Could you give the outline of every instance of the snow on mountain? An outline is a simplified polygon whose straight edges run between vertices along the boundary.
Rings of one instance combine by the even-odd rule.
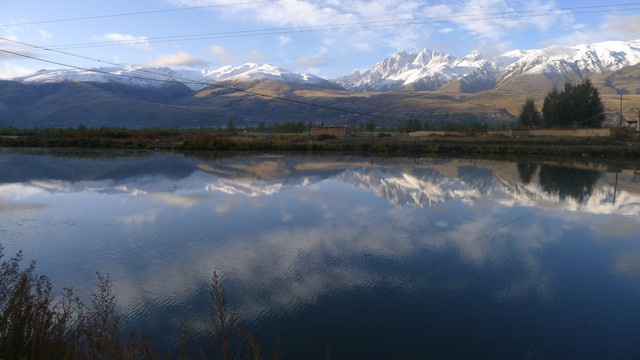
[[[427,49],[408,53],[401,48],[392,56],[375,65],[373,68],[362,73],[358,71],[350,75],[337,78],[336,82],[346,89],[356,91],[376,91],[399,90],[408,84],[418,84],[419,90],[434,90],[454,79],[458,79],[479,68],[483,67],[486,62],[480,54],[476,52],[464,58],[451,56],[440,51]]]
[[[547,48],[524,51],[518,50],[506,53],[507,56],[519,57],[519,59],[503,69],[497,81],[501,82],[525,73],[532,74],[571,75],[583,78],[593,74],[602,74],[606,72],[615,71],[627,66],[631,66],[640,63],[640,40],[626,42],[616,41],[570,46],[563,46],[555,45]]]
[[[544,49],[526,50],[514,50],[492,58],[484,58],[477,50],[465,57],[455,57],[436,50],[425,50],[408,53],[402,49],[365,72],[357,71],[349,75],[337,78],[336,82],[348,90],[357,91],[377,91],[400,90],[410,85],[417,90],[435,90],[454,80],[459,80],[472,89],[486,89],[522,74],[558,76],[564,79],[582,79],[593,74],[601,74],[640,63],[640,40],[626,41],[611,41],[592,44],[565,46],[555,45]]]
[[[68,82],[114,82],[121,83],[137,87],[157,87],[174,82],[192,81],[197,80],[198,76],[193,76],[192,72],[179,71],[168,68],[146,68],[134,66],[126,66],[122,67],[106,67],[91,69],[70,69],[48,70],[41,70],[33,74],[18,78],[12,80],[28,83],[45,83]]]
[[[237,66],[225,66],[218,69],[188,70],[179,70],[168,68],[147,68],[136,66],[88,69],[42,70],[34,74],[12,80],[30,83],[73,81],[119,82],[139,87],[152,87],[163,86],[169,82],[181,82],[196,91],[218,81],[247,81],[270,80],[297,84],[320,85],[329,88],[337,88],[336,84],[350,91],[391,91],[409,88],[416,90],[436,90],[453,81],[460,81],[460,89],[468,93],[488,89],[522,75],[544,75],[566,81],[582,79],[593,74],[602,74],[640,63],[640,40],[626,41],[612,41],[590,44],[562,46],[556,45],[542,49],[510,51],[495,57],[487,58],[477,51],[463,57],[452,56],[441,51],[426,49],[409,53],[402,49],[365,72],[357,71],[348,75],[339,77],[332,82],[314,75],[297,73],[269,64],[249,63]]]
[[[269,64],[248,63],[238,66],[225,66],[216,70],[205,70],[201,73],[210,81],[219,81],[230,80],[235,81],[258,80],[271,80],[295,83],[302,83],[319,84],[328,81],[315,75],[297,73]]]
[[[42,70],[30,75],[13,79],[14,80],[29,83],[78,82],[113,82],[122,83],[138,87],[157,87],[176,82],[182,83],[194,90],[199,90],[213,83],[226,80],[231,81],[270,80],[301,84],[320,84],[331,85],[328,81],[314,75],[297,73],[269,64],[262,64],[249,63],[239,66],[225,66],[216,70],[179,70],[168,68],[147,68],[135,66],[115,67],[108,67],[93,69]]]

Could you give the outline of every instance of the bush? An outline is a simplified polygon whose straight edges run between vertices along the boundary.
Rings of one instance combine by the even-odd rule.
[[[5,261],[3,248],[0,244],[0,332],[0,359],[169,359],[171,356],[161,356],[149,335],[141,331],[135,331],[124,337],[120,317],[116,311],[116,297],[112,294],[110,276],[97,273],[98,285],[91,293],[91,306],[85,305],[68,287],[62,296],[55,296],[50,280],[44,275],[35,275],[35,261],[25,268],[21,268],[22,252]],[[209,317],[211,328],[208,333],[217,357],[226,360],[234,358],[262,359],[259,346],[251,334],[237,324],[235,314],[227,303],[224,289],[218,275],[214,272],[211,281]],[[190,330],[186,327],[180,341],[180,359],[190,359]],[[271,358],[281,358],[277,341]],[[207,359],[206,351],[198,349],[198,358]]]

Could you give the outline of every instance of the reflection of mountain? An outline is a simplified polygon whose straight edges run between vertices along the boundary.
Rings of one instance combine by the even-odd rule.
[[[456,199],[472,205],[483,197],[489,196],[504,204],[531,206],[544,203],[575,210],[594,212],[610,212],[624,208],[629,212],[640,212],[640,198],[637,192],[629,192],[613,205],[613,187],[610,181],[603,181],[597,186],[600,173],[596,171],[546,165],[542,166],[537,180],[534,176],[539,165],[477,161],[471,162],[460,160],[411,162],[399,159],[367,161],[361,158],[262,157],[203,160],[167,154],[138,157],[119,157],[92,159],[79,159],[48,156],[32,156],[16,154],[4,154],[0,159],[0,166],[11,171],[0,172],[0,182],[28,184],[32,187],[51,192],[72,192],[129,193],[136,195],[171,194],[190,195],[216,192],[254,197],[270,195],[299,186],[307,186],[329,179],[368,189],[397,206],[432,206]],[[625,189],[623,180],[618,187]]]
[[[436,331],[408,330],[407,335],[441,332],[442,326],[457,317],[452,338],[462,326],[481,333],[488,321],[497,325],[495,311],[504,315],[502,326],[508,330],[534,316],[538,325],[524,329],[523,339],[545,330],[549,307],[572,314],[575,303],[563,286],[575,287],[578,274],[562,272],[574,267],[590,281],[578,281],[599,297],[588,299],[585,322],[592,325],[591,313],[603,311],[602,297],[627,298],[629,281],[614,269],[600,269],[619,254],[637,254],[635,242],[640,211],[640,189],[629,170],[619,175],[617,202],[613,205],[614,174],[595,172],[599,177],[580,202],[567,191],[564,201],[557,192],[545,192],[540,177],[533,174],[525,185],[515,163],[477,160],[426,160],[295,157],[244,157],[212,159],[153,154],[146,157],[114,157],[93,160],[1,154],[0,211],[3,221],[0,232],[9,249],[24,246],[26,257],[34,254],[45,273],[59,274],[60,283],[82,289],[96,270],[111,273],[122,312],[143,322],[152,319],[154,329],[176,329],[183,320],[190,319],[196,332],[202,328],[198,320],[207,318],[206,306],[197,306],[207,296],[209,276],[216,269],[222,275],[240,320],[253,328],[294,330],[306,339],[318,337],[308,329],[339,329],[338,336],[356,333],[344,326],[344,319],[371,320],[371,331],[414,321]],[[619,269],[637,268],[636,258],[622,258]],[[387,337],[405,335],[391,330],[379,344],[394,342]],[[576,235],[593,235],[578,242],[566,240]],[[487,319],[473,322],[479,312]]]
[[[463,199],[468,202],[473,202],[479,195],[477,190],[459,181],[455,181],[439,173],[434,169],[421,169],[411,174],[406,174],[399,170],[377,169],[367,169],[358,168],[347,170],[338,175],[337,179],[356,186],[370,189],[377,195],[387,199],[397,206],[411,205],[430,206],[453,199]]]

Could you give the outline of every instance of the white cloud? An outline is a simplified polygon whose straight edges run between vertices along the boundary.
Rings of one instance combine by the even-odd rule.
[[[616,16],[608,18],[605,23],[605,28],[609,30],[617,33],[623,36],[634,39],[638,38],[640,31],[640,15],[630,15],[626,16]]]
[[[330,65],[334,62],[331,59],[323,57],[310,57],[302,55],[298,57],[297,62],[300,65],[311,67],[320,67]]]
[[[17,77],[25,76],[30,74],[34,72],[33,70],[28,68],[19,66],[14,64],[0,64],[0,79],[11,79]]]
[[[233,52],[221,46],[217,45],[213,45],[209,48],[209,52],[216,58],[215,63],[228,64],[238,63],[255,62],[260,62],[269,57],[268,55],[261,52],[257,50],[250,50],[246,53],[242,54]]]
[[[291,42],[291,36],[286,36],[282,35],[278,37],[280,47],[281,46],[283,46]]]
[[[109,41],[119,42],[125,45],[129,45],[135,47],[144,49],[149,51],[150,47],[147,37],[143,36],[136,36],[128,34],[109,33],[102,36],[102,40]]]
[[[38,32],[40,35],[42,41],[46,41],[52,38],[53,36],[53,35],[44,30],[39,30]]]
[[[206,62],[192,55],[179,51],[175,54],[161,55],[149,63],[150,66],[158,67],[165,66],[193,66],[202,65]]]
[[[546,31],[559,22],[561,16],[552,14],[557,14],[555,1],[528,1],[508,2],[504,0],[468,0],[456,9],[455,14],[462,15],[451,18],[465,30],[473,34],[480,39],[491,40],[497,40],[510,35],[515,31],[521,31],[533,27],[541,31]],[[562,20],[565,24],[570,22],[570,15],[563,15]]]
[[[17,36],[13,35],[6,35],[2,38],[9,40],[9,43],[12,44],[14,44],[10,42],[14,41],[17,42],[19,41],[19,40]],[[0,40],[0,45],[1,43],[4,47],[6,42],[7,44],[7,41],[4,41]]]

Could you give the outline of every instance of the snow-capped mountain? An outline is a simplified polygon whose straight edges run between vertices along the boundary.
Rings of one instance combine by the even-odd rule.
[[[410,52],[400,49],[390,57],[378,63],[369,70],[356,72],[330,81],[314,75],[298,73],[268,64],[249,63],[237,66],[225,66],[218,69],[182,70],[167,68],[148,68],[132,66],[90,69],[43,70],[31,75],[14,79],[25,83],[76,82],[88,81],[99,82],[117,82],[139,87],[158,87],[175,82],[183,83],[193,90],[199,90],[213,83],[221,81],[259,81],[268,80],[289,83],[320,86],[330,89],[344,89],[354,91],[436,90],[450,84],[458,84],[461,92],[476,92],[504,86],[513,80],[525,77],[542,75],[546,79],[543,87],[550,83],[555,85],[583,79],[590,76],[616,71],[640,63],[640,40],[628,41],[612,41],[590,44],[562,46],[556,45],[541,49],[510,51],[500,55],[488,58],[477,51],[463,57],[457,57],[438,50],[427,49]]]
[[[270,80],[302,84],[322,84],[329,81],[314,75],[297,73],[269,64],[248,63],[238,66],[225,66],[216,70],[203,70],[202,73],[209,82],[231,80],[232,81],[262,80]]]
[[[269,64],[248,63],[238,66],[227,66],[214,70],[179,70],[168,68],[146,68],[138,66],[108,67],[93,69],[78,69],[42,70],[31,75],[13,79],[21,82],[30,83],[79,82],[116,82],[138,87],[159,87],[176,82],[184,84],[194,90],[199,90],[213,83],[220,81],[239,81],[272,80],[290,83],[322,85],[332,86],[331,82],[314,75],[297,73]]]
[[[544,75],[559,82],[580,80],[595,74],[602,74],[640,63],[640,40],[626,42],[616,41],[570,46],[555,45],[542,49],[511,51],[492,58],[485,58],[477,51],[465,57],[455,57],[436,50],[427,49],[408,53],[402,49],[365,72],[357,71],[349,75],[337,78],[336,82],[346,89],[354,91],[377,91],[400,90],[409,86],[416,90],[435,90],[455,80],[459,81],[469,89],[487,90],[522,75]]]
[[[376,91],[399,90],[408,85],[413,85],[416,90],[434,90],[453,80],[462,78],[472,72],[482,68],[488,63],[477,51],[465,57],[455,57],[436,50],[425,49],[408,53],[401,48],[392,56],[375,65],[372,69],[362,72],[357,71],[353,74],[337,78],[336,82],[348,90],[357,91]]]
[[[503,69],[497,81],[501,82],[522,74],[557,74],[567,77],[575,76],[582,78],[595,74],[602,74],[606,72],[617,71],[624,67],[640,63],[640,40],[626,42],[616,41],[605,42],[588,45],[564,46],[557,45],[542,49],[524,51],[518,50],[506,53],[506,56],[519,59]]]

